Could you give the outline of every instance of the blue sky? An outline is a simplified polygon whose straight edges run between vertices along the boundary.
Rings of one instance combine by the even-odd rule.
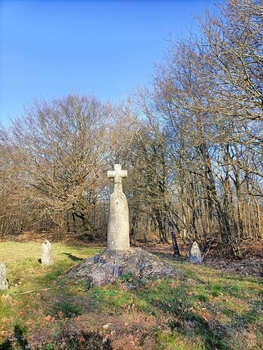
[[[211,8],[213,0],[123,0],[119,1],[107,0],[72,1],[24,0],[17,1],[9,0],[0,0],[0,122],[7,127],[9,117],[14,118],[23,114],[24,108],[32,105],[35,100],[50,99],[57,97],[62,97],[70,93],[77,93],[83,95],[94,96],[103,101],[119,102],[140,87],[149,86],[153,72],[154,63],[160,63],[165,56],[165,49],[167,45],[167,40],[171,35],[175,40],[187,37],[189,32],[198,33],[198,21],[192,17],[197,16],[203,16],[206,9]]]

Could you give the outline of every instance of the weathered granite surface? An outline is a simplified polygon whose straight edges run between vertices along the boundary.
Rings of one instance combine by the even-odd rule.
[[[0,290],[7,290],[8,288],[8,283],[6,275],[6,267],[4,263],[0,262]]]
[[[139,248],[130,248],[129,250],[119,251],[106,250],[96,256],[86,259],[85,261],[69,270],[68,275],[69,279],[77,281],[86,281],[90,288],[94,286],[104,286],[123,276],[128,274],[142,282],[146,282],[152,278],[183,278],[183,272],[173,267],[175,266],[164,261],[152,254]]]

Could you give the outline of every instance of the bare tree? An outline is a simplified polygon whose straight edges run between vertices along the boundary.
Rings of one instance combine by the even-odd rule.
[[[87,230],[92,228],[92,209],[95,205],[100,191],[104,185],[105,160],[109,152],[107,124],[111,121],[113,107],[109,105],[102,105],[95,98],[91,99],[75,96],[69,96],[65,99],[55,100],[51,103],[45,103],[36,105],[28,111],[25,119],[17,120],[12,129],[10,137],[6,142],[16,155],[16,164],[17,170],[15,174],[20,174],[24,182],[24,201],[30,201],[39,212],[39,218],[44,215],[49,217],[53,224],[62,229],[67,225],[69,231],[73,230],[77,217],[85,225]]]

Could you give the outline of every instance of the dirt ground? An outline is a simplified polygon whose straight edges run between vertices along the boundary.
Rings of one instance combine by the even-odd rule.
[[[137,312],[130,313],[128,309],[126,314],[114,314],[110,315],[101,313],[100,315],[91,313],[76,317],[72,320],[69,320],[61,326],[64,330],[65,338],[70,337],[75,334],[78,334],[78,337],[81,338],[80,331],[87,334],[101,337],[101,344],[106,343],[108,338],[113,349],[140,350],[145,349],[157,350],[156,347],[153,330],[156,325],[156,319]],[[28,339],[31,347],[38,346],[42,343],[44,345],[47,338],[52,339],[52,334],[54,334],[54,326],[58,323],[52,319],[49,322],[49,327],[38,331],[32,334]]]

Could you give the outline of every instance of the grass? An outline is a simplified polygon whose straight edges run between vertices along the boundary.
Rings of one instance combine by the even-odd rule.
[[[6,264],[10,290],[0,292],[0,345],[0,349],[10,349],[7,338],[10,334],[16,340],[17,348],[25,348],[28,341],[34,339],[34,334],[43,334],[44,344],[42,349],[55,349],[55,342],[60,341],[71,344],[71,339],[76,339],[76,344],[84,340],[91,342],[103,342],[107,336],[112,338],[114,348],[156,349],[201,350],[262,349],[263,339],[263,281],[259,278],[226,272],[201,265],[192,265],[186,262],[178,261],[174,262],[178,268],[184,271],[185,276],[184,280],[154,280],[134,290],[129,290],[126,283],[133,279],[131,274],[123,275],[118,281],[103,288],[88,289],[88,285],[84,282],[77,284],[67,281],[64,275],[65,271],[88,256],[96,255],[102,248],[91,248],[54,243],[53,248],[55,262],[54,266],[43,266],[38,262],[41,252],[41,244],[36,242],[21,243],[13,242],[0,242],[0,260]],[[71,325],[80,329],[80,333],[72,332]],[[82,331],[88,327],[90,331]]]
[[[53,251],[56,261],[55,265],[51,266],[42,266],[38,261],[41,255],[41,244],[33,242],[24,243],[12,242],[0,242],[0,260],[6,264],[7,272],[10,288],[8,291],[0,291],[0,337],[6,336],[19,322],[29,328],[32,323],[41,326],[41,321],[39,316],[45,314],[45,297],[44,292],[53,287],[52,293],[61,293],[66,294],[67,288],[61,291],[59,286],[54,283],[67,269],[79,262],[72,260],[71,255],[83,258],[98,253],[100,249],[77,247],[72,247],[59,243],[53,243]]]

